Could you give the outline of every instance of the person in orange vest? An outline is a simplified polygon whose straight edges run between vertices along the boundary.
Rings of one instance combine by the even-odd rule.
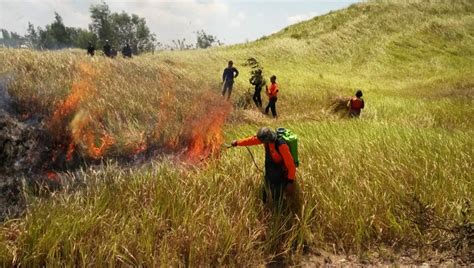
[[[360,116],[362,108],[363,110],[365,105],[363,98],[362,100],[362,97],[363,95],[361,90],[357,90],[355,96],[350,99],[347,105],[349,109],[349,116],[352,118],[357,118]]]
[[[274,119],[275,117],[276,119],[277,115],[276,108],[277,96],[279,89],[278,90],[278,85],[276,82],[276,76],[274,75],[270,77],[271,85],[266,87],[266,93],[269,98],[269,102],[266,108],[265,109],[265,114],[268,114],[270,108]]]
[[[268,198],[267,188],[270,192],[271,196],[273,202],[281,202],[284,195],[289,202],[290,208],[295,214],[299,215],[301,208],[300,196],[299,189],[296,184],[296,167],[288,145],[283,139],[278,138],[276,133],[268,127],[263,127],[258,130],[257,135],[239,140],[235,140],[231,142],[231,146],[251,146],[263,144],[265,149],[265,178],[263,190],[263,202],[266,203]]]

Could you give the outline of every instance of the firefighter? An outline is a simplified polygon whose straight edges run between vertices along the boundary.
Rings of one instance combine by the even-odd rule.
[[[109,57],[113,56],[111,54],[111,49],[112,49],[111,45],[110,45],[108,40],[105,40],[105,43],[103,47],[103,51],[105,56]]]
[[[94,56],[95,52],[95,47],[90,40],[88,43],[87,52],[87,54],[91,56]]]
[[[364,100],[362,98],[363,95],[361,90],[357,90],[355,96],[350,99],[347,104],[347,106],[349,109],[349,116],[352,118],[356,118],[360,117],[361,111],[365,106]]]
[[[123,47],[122,52],[123,57],[133,58],[132,57],[132,48],[131,48],[129,43],[128,43]]]
[[[281,202],[285,196],[289,204],[291,209],[295,214],[299,215],[301,206],[299,189],[296,184],[296,166],[288,145],[283,139],[277,137],[277,133],[267,127],[263,127],[258,130],[257,135],[249,137],[244,139],[231,141],[232,147],[239,146],[251,146],[263,144],[265,151],[265,171],[263,193],[262,199],[264,203],[266,203],[270,193],[272,202]]]
[[[279,92],[278,84],[276,82],[276,77],[274,74],[270,79],[271,84],[266,89],[266,93],[269,98],[269,102],[266,108],[265,109],[265,114],[269,114],[268,113],[271,108],[271,110],[273,117],[273,118],[277,118],[276,105],[278,92]]]

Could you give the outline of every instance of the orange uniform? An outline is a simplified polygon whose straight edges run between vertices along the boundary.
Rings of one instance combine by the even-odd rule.
[[[266,151],[273,162],[278,165],[283,165],[285,173],[287,179],[291,180],[295,180],[296,176],[296,167],[288,145],[283,142],[278,145],[278,149],[276,148],[277,142],[273,143],[264,144]],[[237,141],[237,146],[249,146],[263,144],[256,136],[253,136],[248,138]]]
[[[277,97],[278,91],[278,85],[277,83],[273,83],[268,87],[267,88],[267,93],[269,97],[269,98],[276,97]]]

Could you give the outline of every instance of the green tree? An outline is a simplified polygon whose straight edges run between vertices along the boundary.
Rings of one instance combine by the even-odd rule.
[[[53,23],[46,25],[44,30],[38,27],[39,37],[39,47],[45,49],[59,49],[67,47],[73,47],[73,42],[71,34],[76,31],[74,28],[69,28],[64,25],[62,18],[59,14],[55,12],[55,19]]]
[[[77,28],[70,28],[75,30],[73,31],[75,32],[71,32],[71,36],[73,41],[73,45],[74,47],[83,48],[87,48],[88,44],[88,42],[93,42],[91,43],[96,44],[98,40],[97,36],[93,33],[89,31],[83,29]]]
[[[111,12],[108,5],[104,1],[100,4],[96,5],[92,5],[90,8],[91,17],[92,21],[89,25],[89,30],[96,35],[99,40],[98,45],[102,46],[105,44],[105,40],[109,40],[112,45],[117,45],[114,36],[110,18]]]
[[[23,44],[25,43],[25,38],[18,34],[14,32],[9,32],[8,30],[4,29],[0,29],[2,34],[2,38],[0,40],[0,44],[1,46],[12,47],[19,47]]]
[[[101,4],[92,6],[90,7],[92,22],[89,26],[91,32],[95,33],[100,40],[99,42],[101,46],[105,43],[105,40],[109,40],[109,42],[112,46],[119,47],[123,46],[128,42],[135,54],[146,51],[152,51],[155,47],[156,37],[151,32],[146,24],[146,20],[135,14],[130,15],[123,11],[120,13],[112,13],[106,3],[102,2]]]
[[[55,12],[55,21],[51,24],[49,29],[50,29],[52,35],[59,45],[68,46],[72,45],[72,41],[71,39],[70,32],[64,24],[62,18],[59,14]]]
[[[218,45],[222,45],[222,44],[217,38],[217,37],[207,33],[203,31],[205,30],[201,30],[196,32],[197,37],[197,41],[196,46],[198,48],[205,49],[210,47],[216,44]]]
[[[30,22],[28,22],[28,25],[27,34],[25,37],[30,48],[39,48],[39,34],[37,30],[35,29],[34,25]]]

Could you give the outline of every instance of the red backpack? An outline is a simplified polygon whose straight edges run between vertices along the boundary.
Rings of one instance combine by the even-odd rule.
[[[363,100],[356,97],[353,97],[350,102],[351,108],[352,109],[360,109],[364,108],[364,104]]]

